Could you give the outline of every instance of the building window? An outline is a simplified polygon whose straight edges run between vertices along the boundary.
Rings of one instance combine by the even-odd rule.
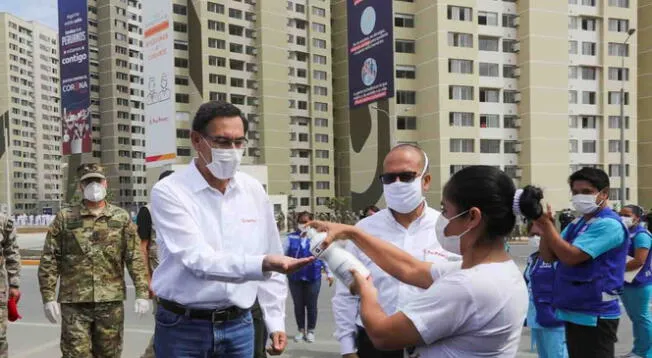
[[[577,104],[578,102],[578,92],[575,90],[569,90],[569,104]]]
[[[483,36],[479,36],[479,49],[482,51],[490,51],[495,52],[499,51],[499,38],[493,37]]]
[[[449,88],[449,99],[454,100],[473,100],[474,96],[473,95],[473,86],[462,86],[450,85]]]
[[[569,152],[572,153],[578,153],[579,151],[579,143],[577,139],[573,139],[569,140]]]
[[[577,66],[569,66],[569,70],[568,77],[570,79],[577,79],[579,75],[579,67]]]
[[[597,128],[597,117],[593,116],[585,116],[581,117],[581,123],[582,129],[593,129]]]
[[[619,164],[610,164],[608,168],[610,177],[619,177],[621,174],[621,165]],[[625,170],[625,176],[628,177],[630,176],[630,165],[626,163]]]
[[[181,15],[186,15],[187,13],[187,7],[179,4],[173,4],[173,13]]]
[[[500,148],[501,140],[497,139],[481,139],[480,142],[480,152],[482,153],[489,154],[493,154],[500,153]]]
[[[611,67],[608,70],[608,71],[609,80],[620,81],[629,81],[629,68]]]
[[[517,78],[518,76],[517,72],[518,68],[518,66],[510,65],[503,65],[503,77],[506,78]]]
[[[449,112],[449,125],[456,127],[474,127],[474,113],[470,112]]]
[[[502,46],[502,51],[505,53],[517,53],[518,51],[517,47],[519,46],[519,42],[515,40],[505,39],[503,39]]]
[[[314,105],[314,110],[317,111],[324,112],[328,112],[328,104],[326,103],[319,102],[315,102]]]
[[[500,128],[500,115],[496,114],[480,114],[480,127],[483,128]]]
[[[596,43],[594,42],[582,42],[582,55],[591,56],[596,56]]]
[[[395,51],[398,53],[415,53],[415,41],[409,40],[401,40],[397,39],[395,42]]]
[[[621,151],[621,145],[620,140],[610,140],[608,141],[609,151],[611,153],[620,153]],[[625,141],[625,153],[629,153],[629,140]]]
[[[473,74],[473,60],[453,59],[449,59],[449,63],[448,65],[449,69],[449,73]]]
[[[595,18],[581,18],[581,29],[585,31],[596,31],[596,27],[597,21]]]
[[[450,138],[450,152],[455,153],[474,153],[474,139],[462,139]]]
[[[414,19],[414,15],[397,13],[395,16],[395,27],[414,28],[415,26]]]
[[[578,54],[578,41],[569,41],[569,54]]]
[[[313,21],[312,26],[313,31],[321,33],[326,33],[326,25],[319,23],[314,22]]]
[[[596,92],[590,91],[583,91],[582,96],[583,94],[583,98],[582,103],[584,104],[595,105],[596,103],[596,96],[597,98]]]
[[[315,126],[318,127],[328,127],[328,119],[324,118],[316,118],[315,121]]]
[[[188,68],[188,60],[183,58],[179,58],[175,57],[174,60],[175,67],[182,68]]]
[[[416,104],[416,92],[414,91],[396,91],[396,103],[399,104]]]
[[[313,78],[316,80],[327,80],[327,72],[325,71],[317,70],[313,70]]]
[[[621,124],[621,120],[620,116],[609,116],[608,121],[608,125],[610,129],[620,129]],[[629,117],[625,115],[625,128],[629,130]]]
[[[479,92],[480,102],[489,103],[496,103],[500,102],[500,90],[496,89],[484,88],[480,88]]]
[[[505,140],[504,143],[504,153],[507,154],[516,154],[520,152],[520,142],[512,140]]]
[[[478,11],[478,25],[497,26],[498,24],[498,14],[494,12]]]
[[[310,204],[310,198],[307,198],[303,197],[305,198],[300,198],[300,205],[303,206],[309,206]]]
[[[226,48],[226,43],[224,40],[213,38],[208,38],[208,46],[209,48],[224,49]]]
[[[499,69],[499,65],[494,63],[481,63],[483,62],[479,63],[479,68],[480,76],[491,77],[499,77],[500,73]]]
[[[502,17],[502,26],[508,28],[516,28],[517,26],[517,20],[518,16],[517,15],[509,14],[503,14]]]
[[[466,165],[451,165],[450,168],[450,174],[451,176],[465,168],[469,166]]]
[[[609,91],[608,94],[608,104],[620,104],[622,103],[621,98],[621,92],[619,91]],[[624,104],[627,105],[629,104],[629,93],[625,91],[624,96]]]
[[[314,54],[313,55],[313,63],[318,64],[326,65],[327,63],[327,57],[322,55]]]
[[[609,19],[609,31],[616,32],[621,32],[626,33],[629,29],[629,20],[623,19]]]
[[[328,150],[315,150],[315,156],[316,158],[325,159],[329,159],[329,156],[330,154]]]
[[[628,57],[629,55],[629,46],[628,44],[618,43],[609,43],[608,46],[608,52],[609,56],[615,56]]]
[[[519,126],[519,118],[518,116],[510,115],[505,115],[503,119],[503,124],[504,128],[518,128]]]
[[[329,174],[330,170],[329,166],[318,166],[320,165],[316,166],[316,173],[319,174]]]
[[[183,33],[187,33],[187,25],[183,23],[175,22],[173,24],[174,31]]]
[[[325,17],[326,15],[326,10],[323,8],[321,8],[313,6],[312,9],[312,14],[316,16]]]
[[[207,5],[207,11],[210,12],[221,14],[224,14],[225,10],[225,9],[224,5],[211,2],[208,2]]]
[[[596,153],[596,141],[594,140],[583,140],[582,143],[582,153]]]
[[[330,182],[326,181],[317,181],[316,184],[316,189],[319,190],[330,190]]]
[[[319,143],[328,143],[329,141],[328,135],[324,134],[315,134],[315,141]]]
[[[473,34],[464,33],[448,32],[448,45],[455,47],[460,47],[473,48]]]
[[[328,89],[327,87],[319,86],[314,86],[313,89],[313,94],[323,96],[327,96],[328,94]]]
[[[327,47],[327,45],[326,40],[321,39],[313,38],[313,46],[316,48],[322,49],[326,49]]]
[[[416,68],[415,66],[403,65],[397,65],[396,68],[396,78],[401,79],[415,79],[416,77]]]
[[[400,130],[416,130],[417,128],[417,121],[416,117],[412,116],[398,116],[397,119],[397,129]]]
[[[448,5],[447,12],[447,17],[449,20],[464,21],[472,21],[472,9],[469,7],[462,7],[458,6]]]
[[[628,8],[629,8],[629,0],[609,0],[609,6],[613,7]]]

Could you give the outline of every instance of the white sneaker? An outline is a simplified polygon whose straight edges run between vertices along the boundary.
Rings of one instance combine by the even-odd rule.
[[[312,343],[315,342],[315,337],[314,332],[310,331],[309,330],[305,337],[305,339],[308,343]]]
[[[303,332],[299,332],[296,336],[295,334],[294,341],[296,342],[300,342],[304,340],[304,334]]]

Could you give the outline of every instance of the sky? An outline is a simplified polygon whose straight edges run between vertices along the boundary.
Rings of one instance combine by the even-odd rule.
[[[29,21],[33,20],[39,22],[57,30],[58,26],[57,7],[57,0],[0,0],[0,12],[8,12]]]

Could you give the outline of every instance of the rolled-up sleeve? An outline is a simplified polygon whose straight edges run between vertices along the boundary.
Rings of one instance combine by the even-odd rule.
[[[157,229],[157,241],[166,247],[168,253],[196,276],[204,279],[238,283],[255,280],[264,280],[270,277],[262,272],[263,255],[245,255],[222,251],[217,251],[207,244],[195,220],[185,207],[182,201],[175,197],[174,193],[163,186],[155,186],[152,192],[152,218]]]
[[[257,297],[263,313],[268,332],[285,332],[285,306],[288,288],[286,276],[278,273],[273,273],[269,278],[259,284]],[[271,203],[265,199],[262,204],[265,208],[265,231],[268,244],[267,254],[284,254]]]
[[[359,313],[359,298],[351,294],[348,287],[338,280],[336,283],[335,294],[332,300],[332,307],[336,326],[335,333],[335,338],[340,342],[340,351],[341,355],[354,353],[358,350],[356,344],[357,328],[356,319]],[[357,257],[358,250],[353,243],[349,242],[346,249]]]

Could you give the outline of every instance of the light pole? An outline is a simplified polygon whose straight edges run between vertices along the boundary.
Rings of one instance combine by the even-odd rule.
[[[389,133],[390,149],[394,147],[396,144],[395,136],[395,132],[397,125],[396,121],[397,117],[398,116],[391,116],[389,112],[374,105],[369,107],[369,108],[383,113],[388,117],[390,129]],[[411,108],[409,107],[403,109],[403,112],[408,112]]]
[[[623,48],[621,52],[621,80],[620,103],[620,178],[621,176],[620,190],[621,208],[625,206],[626,198],[626,175],[625,152],[625,118],[624,114],[625,96],[625,55],[627,50],[627,44],[632,35],[636,32],[636,29],[632,28],[628,30],[626,39],[623,42]],[[627,75],[629,79],[629,73],[627,70]]]

